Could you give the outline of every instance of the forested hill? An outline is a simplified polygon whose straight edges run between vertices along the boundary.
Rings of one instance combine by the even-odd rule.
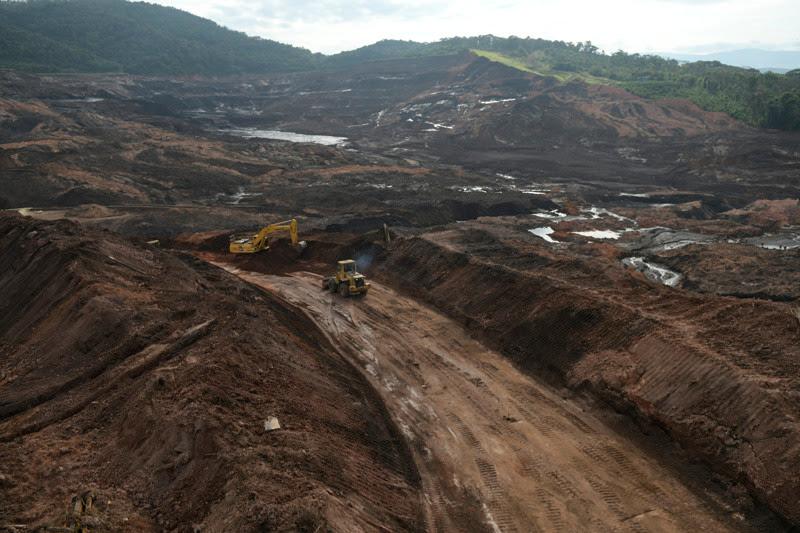
[[[800,69],[784,74],[767,73],[710,62],[683,63],[662,57],[621,52],[605,54],[590,43],[571,43],[528,38],[484,36],[451,38],[431,43],[404,41],[383,41],[359,49],[330,56],[312,53],[307,50],[229,30],[210,21],[173,8],[122,0],[30,0],[26,2],[0,0],[0,67],[43,72],[119,72],[155,75],[223,75],[243,73],[256,74],[285,71],[347,68],[364,61],[462,53],[468,50],[524,71],[554,77],[564,82],[579,81],[617,85],[642,96],[654,98],[688,98],[707,110],[725,112],[754,126],[800,131]]]
[[[684,63],[654,55],[629,54],[621,51],[609,54],[601,51],[590,43],[572,43],[529,38],[485,36],[457,37],[430,43],[419,43],[408,41],[382,41],[362,48],[328,57],[327,63],[339,67],[371,60],[445,54],[469,50],[488,58],[525,71],[557,78],[562,81],[581,80],[585,82],[617,85],[642,96],[653,98],[684,98],[692,100],[705,109],[727,113],[754,126],[793,130],[800,130],[800,69],[783,74],[763,73],[757,70],[729,66],[715,61]]]
[[[264,39],[255,38],[222,27],[213,22],[176,9],[140,2],[128,2],[121,0],[34,0],[26,2],[0,1],[0,67],[45,72],[123,72],[137,74],[207,74],[212,75],[313,69],[322,57],[307,50]]]

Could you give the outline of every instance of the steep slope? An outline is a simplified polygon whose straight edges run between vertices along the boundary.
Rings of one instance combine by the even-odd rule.
[[[80,47],[64,43],[39,33],[18,27],[4,18],[0,23],[0,63],[3,67],[28,71],[40,71],[59,70],[83,72],[92,72],[115,71],[119,70],[119,65],[96,56],[91,52]],[[5,3],[0,5],[0,12],[5,13]]]
[[[0,66],[39,71],[119,71],[131,73],[166,74],[227,74],[307,69],[314,66],[318,58],[306,50],[272,41],[255,38],[219,26],[213,22],[176,9],[142,2],[129,2],[122,0],[74,0],[67,2],[50,1],[34,2],[3,2],[0,6],[0,17],[3,21],[0,34],[8,46],[0,46]]]
[[[790,307],[780,303],[694,295],[646,282],[616,266],[596,252],[591,261],[546,250],[497,228],[497,235],[466,222],[453,229],[432,232],[416,238],[395,241],[381,268],[386,280],[425,299],[458,320],[529,373],[550,376],[578,390],[587,390],[646,423],[659,425],[692,454],[704,460],[733,483],[730,491],[741,494],[740,484],[795,525],[800,523],[796,466],[800,460],[800,428],[798,421],[800,326]]]
[[[266,293],[251,288],[219,270],[196,261],[136,245],[106,232],[89,232],[70,222],[46,223],[0,214],[0,469],[0,523],[60,527],[81,523],[96,531],[154,531],[393,530],[418,530],[418,475],[400,436],[372,388],[331,346],[321,332],[302,314]],[[91,511],[72,513],[71,497],[95,502]],[[271,416],[277,416],[283,429],[266,433],[264,423]]]

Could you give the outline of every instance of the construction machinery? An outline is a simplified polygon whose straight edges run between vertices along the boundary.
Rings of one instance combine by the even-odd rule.
[[[288,231],[293,245],[302,249],[305,248],[305,241],[298,241],[298,225],[296,219],[292,219],[285,221],[271,224],[262,228],[257,234],[233,235],[230,238],[230,242],[229,249],[231,253],[243,254],[250,253],[256,253],[269,248],[269,236],[278,232]]]
[[[334,276],[324,278],[322,286],[323,290],[327,290],[333,292],[339,292],[343,297],[354,296],[362,296],[366,295],[370,287],[364,275],[358,272],[356,262],[352,259],[337,261],[337,270]]]

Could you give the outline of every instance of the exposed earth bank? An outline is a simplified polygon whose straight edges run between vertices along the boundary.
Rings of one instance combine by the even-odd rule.
[[[474,335],[500,350],[521,368],[534,375],[551,375],[575,389],[587,389],[622,410],[665,429],[675,440],[735,483],[743,483],[760,499],[793,522],[800,521],[796,467],[800,462],[800,383],[797,379],[800,357],[800,321],[788,304],[694,295],[642,280],[641,274],[626,272],[597,257],[592,267],[553,256],[523,242],[460,225],[459,230],[445,230],[395,242],[380,266],[381,275],[403,290],[430,302],[465,325]]]
[[[785,530],[778,516],[800,525],[797,494],[800,321],[797,256],[800,245],[800,136],[756,129],[681,101],[646,100],[612,87],[556,80],[466,55],[370,62],[331,72],[219,78],[0,74],[0,206],[36,219],[0,214],[0,524],[59,527],[88,519],[96,530],[312,531],[527,530]],[[227,235],[297,216],[308,247],[301,257],[283,240],[261,255],[230,257]],[[343,302],[317,291],[318,274],[328,273],[336,259],[353,257],[377,284],[368,300]],[[91,516],[64,515],[70,499],[95,496]],[[265,431],[274,415],[283,429]],[[386,223],[394,242],[381,242]]]
[[[737,531],[782,529],[781,525],[754,508],[741,515],[736,502],[707,479],[705,469],[680,467],[680,452],[659,435],[648,438],[602,407],[524,374],[500,354],[471,339],[469,330],[431,308],[374,281],[367,298],[346,300],[320,291],[321,276],[305,272],[279,276],[247,272],[222,262],[222,266],[248,282],[280,295],[304,310],[363,371],[383,397],[411,445],[421,474],[430,531]]]
[[[282,301],[190,256],[174,255],[133,243],[107,232],[88,231],[71,222],[42,222],[3,213],[0,217],[0,445],[0,524],[22,524],[27,528],[88,526],[91,531],[417,531],[421,528],[419,475],[403,438],[374,389],[350,363],[341,357],[311,320]],[[74,498],[93,501],[92,510],[75,512]],[[264,422],[276,416],[282,429],[267,433]]]

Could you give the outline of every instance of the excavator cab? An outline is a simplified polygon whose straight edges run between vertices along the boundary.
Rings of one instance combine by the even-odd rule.
[[[366,295],[370,287],[364,275],[358,272],[356,262],[352,259],[337,261],[337,270],[335,275],[330,277],[324,278],[322,285],[323,290],[328,290],[332,292],[337,292],[344,297],[353,296],[361,296]]]

